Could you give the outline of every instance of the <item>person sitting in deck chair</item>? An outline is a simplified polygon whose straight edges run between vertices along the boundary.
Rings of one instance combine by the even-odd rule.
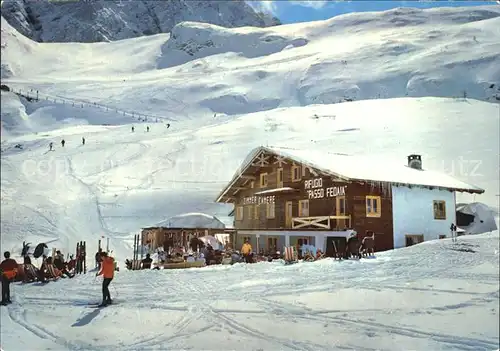
[[[73,255],[70,255],[69,260],[67,263],[67,270],[70,272],[74,272],[74,271],[76,267],[76,260]]]
[[[319,248],[316,253],[315,259],[317,260],[321,259],[325,257],[325,255]]]
[[[161,264],[164,264],[166,261],[167,257],[167,253],[164,251],[160,249],[158,249],[158,259]]]
[[[149,253],[147,253],[145,258],[141,261],[141,265],[142,265],[141,269],[151,269],[151,267],[153,260],[151,258]]]
[[[45,282],[46,280],[43,273],[39,270],[33,265],[29,256],[25,256],[24,259],[24,264],[25,278],[24,283],[36,281]]]
[[[58,269],[54,266],[53,262],[52,257],[47,257],[44,263],[44,265],[46,269],[46,276],[48,279],[52,279],[56,280],[62,277],[63,277],[63,273]]]
[[[56,256],[53,261],[53,265],[63,274],[70,278],[71,278],[75,277],[67,270],[66,265],[64,261],[64,257],[59,250],[56,252]]]

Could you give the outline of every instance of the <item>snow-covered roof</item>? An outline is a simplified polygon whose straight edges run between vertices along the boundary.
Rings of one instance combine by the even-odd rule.
[[[225,229],[225,224],[216,217],[214,216],[202,213],[184,213],[172,217],[156,224],[157,227],[176,228],[205,228],[210,229],[214,228],[221,229]]]
[[[467,234],[479,234],[493,231],[498,229],[495,218],[496,211],[491,208],[485,204],[478,202],[467,204],[462,204],[455,209],[459,212],[474,216],[474,221],[467,226],[460,228]]]
[[[217,200],[218,202],[226,192],[250,166],[254,159],[263,152],[279,155],[306,166],[313,168],[330,175],[349,180],[384,182],[401,185],[410,185],[442,188],[473,193],[481,193],[485,191],[478,187],[464,182],[443,173],[424,169],[415,169],[401,163],[390,162],[382,157],[372,156],[358,156],[330,153],[313,149],[296,149],[276,147],[265,147],[261,146],[252,150],[236,173],[228,186],[222,191]]]
[[[365,180],[434,187],[440,187],[463,191],[468,191],[481,193],[485,191],[478,187],[466,183],[443,173],[423,169],[420,170],[409,167],[404,164],[388,162],[384,158],[371,155],[369,157],[327,153],[314,150],[303,150],[268,147],[264,148],[273,153],[278,154],[327,173],[329,173],[353,180]]]
[[[275,193],[282,192],[296,191],[296,189],[289,187],[283,187],[281,188],[271,189],[258,192],[255,193],[255,195],[262,195]]]

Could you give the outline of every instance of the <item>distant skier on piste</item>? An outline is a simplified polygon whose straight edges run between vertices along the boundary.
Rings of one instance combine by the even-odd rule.
[[[49,151],[53,151],[53,142],[50,142],[49,145]]]
[[[61,142],[61,146],[64,147],[65,146],[65,142],[64,138]]]
[[[82,137],[82,145],[85,145],[85,139],[86,138]]]
[[[114,258],[108,256],[108,252],[102,252],[102,258],[100,271],[95,276],[103,275],[102,291],[103,295],[103,302],[97,307],[104,307],[112,303],[112,301],[109,290],[109,286],[114,276],[115,266],[114,262]]]
[[[133,125],[131,128],[132,133],[133,132],[134,132],[135,129]]]

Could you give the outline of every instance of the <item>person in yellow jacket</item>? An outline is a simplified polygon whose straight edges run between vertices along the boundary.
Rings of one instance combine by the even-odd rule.
[[[241,252],[244,258],[246,263],[253,263],[252,251],[252,247],[248,240],[245,240],[244,244],[242,245]]]
[[[115,265],[114,258],[108,256],[108,252],[101,252],[101,266],[100,271],[95,276],[103,275],[102,291],[103,293],[103,300],[99,307],[104,307],[112,303],[112,301],[109,290],[109,286],[114,277]]]

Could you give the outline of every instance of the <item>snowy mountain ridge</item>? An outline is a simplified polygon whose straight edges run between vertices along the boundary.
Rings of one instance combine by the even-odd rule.
[[[444,8],[428,10],[400,9],[376,13],[354,13],[316,22],[260,28],[253,27],[227,28],[200,22],[183,22],[176,25],[170,34],[160,34],[104,43],[37,43],[22,35],[2,18],[2,80],[16,88],[33,88],[49,95],[71,98],[81,98],[125,110],[134,110],[139,102],[144,113],[172,118],[198,118],[202,115],[224,114],[235,115],[286,107],[380,98],[436,96],[441,97],[472,98],[493,102],[500,102],[500,9],[495,5],[473,8]],[[33,66],[34,57],[40,63]],[[121,85],[126,82],[125,90]]]
[[[21,33],[29,38],[38,42],[105,42],[161,33],[169,33],[175,25],[184,21],[206,22],[226,27],[236,27],[247,26],[262,27],[276,25],[280,23],[278,19],[255,11],[242,0],[232,1],[206,1],[184,0],[158,1],[51,1],[11,0],[2,3],[2,17]]]

